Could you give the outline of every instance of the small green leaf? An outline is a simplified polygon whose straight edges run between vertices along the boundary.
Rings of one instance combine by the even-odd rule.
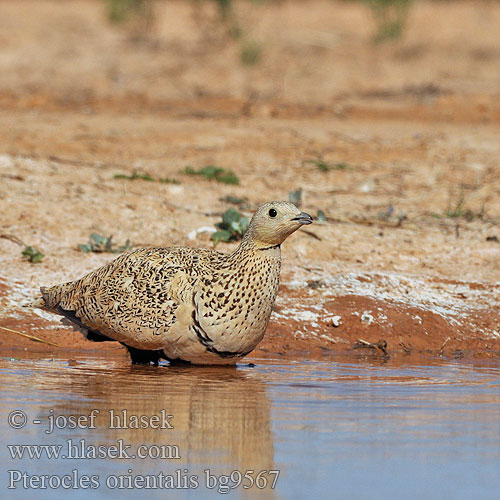
[[[243,216],[240,220],[240,227],[242,232],[241,233],[242,235],[245,234],[248,228],[250,222],[248,217]]]
[[[91,240],[92,240],[99,246],[105,244],[108,238],[105,237],[97,233],[92,233],[90,236]]]
[[[227,242],[231,241],[232,237],[232,235],[229,231],[225,230],[220,230],[218,231],[217,231],[211,235],[211,239],[216,242],[218,242],[222,241]]]
[[[300,206],[301,202],[302,194],[302,188],[300,188],[294,191],[290,192],[289,193],[289,200],[290,202],[296,204],[294,205]]]
[[[223,222],[230,226],[233,222],[237,223],[241,220],[241,216],[238,212],[234,207],[230,207],[226,212],[224,212],[222,216]]]
[[[90,244],[78,244],[78,248],[84,253],[92,252],[93,250],[93,246]]]
[[[325,211],[319,210],[317,212],[317,221],[320,222],[326,222],[326,216],[324,212]]]
[[[239,234],[241,234],[241,226],[239,221],[232,221],[229,226],[230,226],[230,229],[232,229],[234,233],[235,232]]]
[[[31,263],[37,263],[42,261],[44,257],[44,254],[39,251],[34,247],[29,246],[25,246],[25,248],[22,252],[22,255],[28,259]]]
[[[112,235],[110,235],[109,238],[106,239],[105,244],[105,248],[107,252],[112,252]]]

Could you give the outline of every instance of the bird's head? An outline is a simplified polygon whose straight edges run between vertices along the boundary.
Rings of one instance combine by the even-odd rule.
[[[252,238],[256,248],[265,248],[275,246],[281,244],[287,237],[298,229],[303,225],[312,224],[313,218],[308,214],[300,211],[296,206],[288,202],[273,201],[259,206],[251,220],[247,233],[248,237]]]

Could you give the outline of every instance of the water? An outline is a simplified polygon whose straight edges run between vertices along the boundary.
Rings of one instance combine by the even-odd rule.
[[[127,366],[121,361],[98,358],[82,358],[73,363],[60,359],[0,358],[0,459],[2,467],[1,497],[10,499],[105,498],[144,498],[207,499],[215,498],[316,499],[498,499],[500,488],[500,368],[445,362],[422,366],[399,365],[389,362],[281,362],[256,359],[256,367],[220,368],[160,368]],[[48,458],[41,445],[60,445],[62,455],[85,453],[87,458]],[[36,445],[40,458],[11,458],[22,449],[11,445]],[[127,410],[127,425],[142,424],[142,428],[114,429],[109,427]],[[116,441],[122,440],[122,453],[150,455],[154,458],[113,458],[120,451]],[[21,425],[26,414],[27,425],[17,429],[9,426],[8,417],[15,409],[23,413],[13,417],[13,425]],[[108,458],[90,458],[98,445]],[[148,417],[141,422],[133,422],[133,415]],[[51,483],[43,484],[41,476],[50,476]],[[277,475],[275,489],[270,487]],[[51,429],[51,421],[60,427]],[[7,489],[10,481],[16,489]]]

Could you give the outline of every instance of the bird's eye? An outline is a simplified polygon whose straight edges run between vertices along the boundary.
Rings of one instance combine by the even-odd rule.
[[[272,219],[273,218],[277,216],[277,211],[273,208],[272,207],[269,211],[269,215]]]

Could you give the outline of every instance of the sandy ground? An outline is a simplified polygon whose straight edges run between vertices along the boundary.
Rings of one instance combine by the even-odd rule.
[[[402,40],[378,46],[371,41],[374,25],[368,9],[355,3],[313,0],[258,4],[238,3],[236,14],[246,38],[262,44],[262,60],[250,67],[240,63],[240,43],[224,35],[209,4],[201,17],[190,2],[157,2],[153,31],[139,40],[134,30],[108,24],[101,1],[1,1],[0,7],[0,234],[0,326],[20,330],[54,342],[70,351],[96,349],[49,314],[20,307],[40,286],[75,279],[114,257],[110,254],[83,254],[76,245],[87,242],[90,232],[112,235],[118,244],[130,238],[134,245],[211,245],[208,234],[196,230],[213,225],[230,205],[222,199],[228,195],[246,198],[246,212],[271,199],[287,199],[289,192],[302,187],[302,209],[314,215],[323,209],[328,219],[294,235],[284,244],[282,286],[267,334],[255,356],[329,357],[341,351],[371,356],[425,354],[455,357],[500,356],[500,43],[500,3],[490,2],[417,2]],[[234,170],[241,182],[237,187],[181,174],[186,165],[201,167],[209,163]],[[1,331],[0,349],[61,350]],[[115,179],[114,175],[135,169],[155,177],[177,178],[180,184]],[[41,249],[46,256],[39,264],[27,263],[13,237]],[[319,160],[348,167],[323,172],[309,160]],[[123,356],[121,347],[101,344],[97,348]],[[235,244],[221,244],[219,249],[230,251]]]

